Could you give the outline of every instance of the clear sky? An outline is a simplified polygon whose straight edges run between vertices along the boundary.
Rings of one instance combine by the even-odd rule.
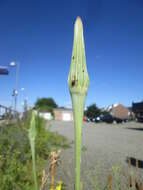
[[[25,90],[25,96],[28,96],[29,104],[33,104],[38,97],[53,97],[59,106],[64,106],[70,103],[70,97],[67,82],[71,59],[73,40],[73,32],[74,22],[77,16],[81,16],[83,22],[87,64],[90,80],[90,85],[86,102],[86,105],[96,102],[99,107],[103,107],[113,103],[118,102],[128,106],[134,101],[139,101],[143,100],[143,1],[141,0],[59,0],[0,0],[0,65],[7,66],[13,60],[20,63],[19,80],[19,89],[24,86]],[[15,82],[15,69],[11,67],[9,76],[0,76],[0,103],[6,105],[12,105],[12,92]],[[19,91],[19,108],[23,95]]]

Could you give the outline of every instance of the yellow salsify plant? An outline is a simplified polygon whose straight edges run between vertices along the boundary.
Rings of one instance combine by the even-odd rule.
[[[81,21],[80,17],[77,17],[74,28],[74,40],[73,44],[72,57],[69,75],[68,78],[68,84],[72,100],[73,111],[74,115],[75,137],[75,190],[80,190],[80,172],[81,152],[81,148],[82,132],[83,112],[84,112],[85,100],[87,94],[89,83],[89,79],[86,65],[85,50],[84,44],[83,29],[82,21]]]
[[[36,172],[36,168],[35,153],[35,141],[37,133],[36,128],[36,116],[34,111],[32,111],[32,115],[30,123],[30,127],[28,131],[28,134],[30,143],[32,156],[33,170],[34,184],[35,190],[38,190],[38,186]]]

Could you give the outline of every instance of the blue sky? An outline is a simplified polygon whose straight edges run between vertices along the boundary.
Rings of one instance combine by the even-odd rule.
[[[19,89],[24,86],[25,90],[25,94],[28,98],[29,104],[32,105],[38,97],[53,97],[60,106],[64,106],[70,103],[70,97],[67,82],[71,59],[73,40],[73,32],[74,22],[77,16],[81,17],[83,21],[86,53],[87,64],[90,80],[90,85],[86,102],[86,105],[96,102],[99,107],[103,107],[113,103],[118,102],[128,106],[134,101],[139,101],[143,100],[143,26],[143,0],[69,0],[16,0],[0,0],[0,65],[7,66],[13,60],[20,63],[19,80]],[[0,104],[11,105],[13,100],[11,95],[15,82],[15,69],[11,67],[9,76],[0,76]],[[19,109],[23,96],[19,91]]]

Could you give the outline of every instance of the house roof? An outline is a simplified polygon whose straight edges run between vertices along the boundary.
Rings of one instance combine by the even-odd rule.
[[[109,106],[108,106],[106,110],[109,111],[110,111],[114,108],[120,106],[124,106],[122,104],[116,103],[114,104],[113,104]]]

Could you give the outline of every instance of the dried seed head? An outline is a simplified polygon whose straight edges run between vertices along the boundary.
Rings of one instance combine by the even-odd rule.
[[[86,94],[88,89],[89,83],[89,79],[86,65],[85,50],[84,44],[83,29],[82,21],[81,21],[80,17],[77,17],[74,28],[74,40],[73,44],[72,57],[70,70],[69,74],[68,81],[69,88],[71,93],[82,93]]]

